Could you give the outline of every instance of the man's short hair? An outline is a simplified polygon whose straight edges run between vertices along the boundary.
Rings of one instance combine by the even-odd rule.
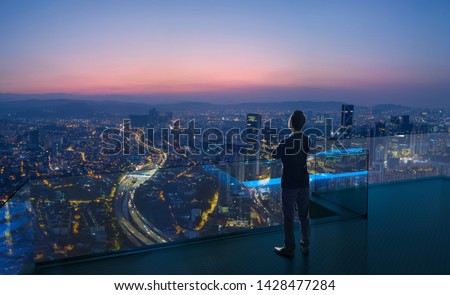
[[[295,110],[290,119],[291,121],[291,125],[293,129],[298,131],[302,129],[304,126],[306,122],[306,118],[303,112],[299,110]]]

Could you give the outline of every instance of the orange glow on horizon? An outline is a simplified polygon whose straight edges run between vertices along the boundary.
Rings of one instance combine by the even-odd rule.
[[[399,69],[386,70],[386,68],[377,66],[365,67],[348,62],[331,59],[318,62],[304,56],[294,57],[257,52],[253,49],[243,52],[236,50],[223,56],[213,53],[188,53],[177,55],[177,58],[159,55],[158,57],[149,54],[136,57],[127,55],[117,55],[113,53],[83,52],[70,58],[54,57],[40,68],[30,68],[11,79],[7,78],[0,81],[0,92],[32,94],[41,93],[63,93],[89,95],[124,94],[198,93],[211,92],[219,93],[281,87],[292,88],[359,88],[383,85],[398,85],[419,79]]]
[[[62,77],[54,81],[49,81],[45,83],[29,83],[26,85],[10,85],[10,87],[1,87],[0,92],[7,93],[35,94],[60,93],[88,95],[103,95],[126,94],[135,95],[156,94],[204,93],[212,92],[221,93],[269,88],[320,88],[325,89],[340,88],[355,89],[360,88],[382,86],[400,86],[407,83],[402,81],[393,81],[390,83],[386,82],[381,79],[374,79],[370,80],[361,78],[348,78],[334,79],[325,75],[322,77],[306,77],[303,79],[298,79],[287,77],[276,81],[269,79],[222,79],[206,79],[199,82],[190,81],[184,82],[178,81],[162,83],[142,82],[137,81],[132,83],[109,80],[92,79],[88,77],[81,79],[66,80]]]
[[[268,88],[360,88],[378,86],[394,86],[421,80],[417,77],[400,69],[392,69],[388,71],[382,67],[371,67],[367,68],[350,64],[335,63],[331,60],[317,63],[299,58],[295,65],[285,60],[281,60],[250,58],[244,54],[230,58],[207,57],[199,60],[192,58],[181,58],[175,62],[167,60],[144,60],[140,61],[115,58],[106,56],[97,60],[83,56],[79,56],[69,61],[57,60],[44,71],[37,69],[24,73],[24,77],[18,80],[7,80],[0,81],[0,92],[32,94],[41,93],[63,93],[89,95],[122,94],[154,94],[165,93],[169,94],[213,92],[220,93]]]

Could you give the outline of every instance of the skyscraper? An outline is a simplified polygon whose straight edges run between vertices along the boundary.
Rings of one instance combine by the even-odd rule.
[[[341,116],[341,123],[340,127],[342,128],[341,133],[341,134],[344,133],[344,137],[350,137],[353,124],[354,105],[348,105],[344,104],[342,105]]]
[[[246,152],[252,157],[254,156],[256,161],[254,165],[250,165],[251,168],[253,166],[254,170],[251,174],[254,176],[259,175],[260,171],[260,163],[259,158],[260,160],[261,138],[261,132],[262,120],[260,114],[247,114],[247,119],[246,128],[247,126],[246,135],[246,143],[253,146]]]
[[[412,132],[411,131],[413,126],[414,125],[410,124],[410,119],[409,115],[402,115],[400,121],[400,129],[399,131],[403,134]]]
[[[375,123],[375,129],[374,136],[376,137],[385,136],[386,134],[386,124],[381,121],[379,121]]]
[[[410,124],[409,119],[409,115],[404,115],[400,116],[391,116],[390,121],[390,126],[389,131],[390,135],[403,134],[407,134],[411,132],[413,125],[414,124]]]
[[[160,121],[161,117],[158,111],[154,108],[150,109],[147,115],[132,115],[134,114],[129,115],[131,122],[132,127],[152,127],[156,125],[161,122]]]
[[[61,141],[59,140],[53,140],[52,145],[52,156],[55,157],[55,158],[60,156],[62,152],[62,148]]]
[[[333,119],[331,118],[325,118],[325,134],[326,138],[331,138],[333,135]]]
[[[159,112],[154,108],[153,108],[149,110],[148,121],[150,125],[154,125],[158,123],[159,119]]]
[[[262,124],[261,115],[259,114],[247,114],[247,128],[257,129],[257,130],[261,129]]]
[[[261,130],[262,122],[260,114],[247,114],[246,133],[246,140],[248,144],[252,144],[253,145],[253,149],[248,152],[249,154],[256,155],[259,149],[256,148],[260,145]]]

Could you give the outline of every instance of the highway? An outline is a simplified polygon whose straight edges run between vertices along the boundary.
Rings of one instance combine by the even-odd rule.
[[[118,185],[114,198],[114,211],[117,218],[122,229],[129,239],[137,246],[148,245],[168,242],[169,240],[165,235],[145,218],[137,208],[134,200],[136,191],[139,186],[147,181],[160,169],[164,167],[169,156],[160,150],[156,149],[144,142],[138,137],[137,137],[142,145],[158,155],[158,159],[154,160],[150,159],[148,163],[139,167],[137,171],[133,172],[124,173],[120,179]],[[217,193],[211,197],[211,208],[202,214],[202,219],[198,225],[194,227],[194,230],[201,231],[208,220],[208,216],[214,211],[218,201],[218,195]],[[184,168],[175,177],[175,179],[189,173],[197,164],[197,163],[185,154],[179,154],[192,165],[178,168]],[[173,213],[170,204],[167,204],[169,211],[172,216],[174,225],[181,230],[185,230],[179,226],[176,217]],[[260,209],[262,203],[255,201]],[[170,145],[167,141],[165,142]]]
[[[127,236],[136,246],[149,245],[157,243],[163,243],[168,241],[161,232],[157,229],[147,220],[143,217],[137,209],[134,200],[135,192],[139,186],[148,180],[157,172],[159,167],[163,167],[167,159],[167,155],[145,143],[141,141],[139,142],[154,152],[159,156],[155,163],[149,162],[141,167],[135,172],[130,172],[124,173],[120,179],[119,185],[114,198],[114,211],[117,218],[122,229]]]

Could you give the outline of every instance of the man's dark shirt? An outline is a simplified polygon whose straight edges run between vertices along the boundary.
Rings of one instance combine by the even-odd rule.
[[[272,153],[272,158],[281,159],[283,166],[281,182],[281,187],[283,188],[292,189],[305,188],[309,187],[309,175],[307,169],[307,154],[309,151],[309,137],[299,132],[292,133],[288,138],[282,140],[277,147]]]

